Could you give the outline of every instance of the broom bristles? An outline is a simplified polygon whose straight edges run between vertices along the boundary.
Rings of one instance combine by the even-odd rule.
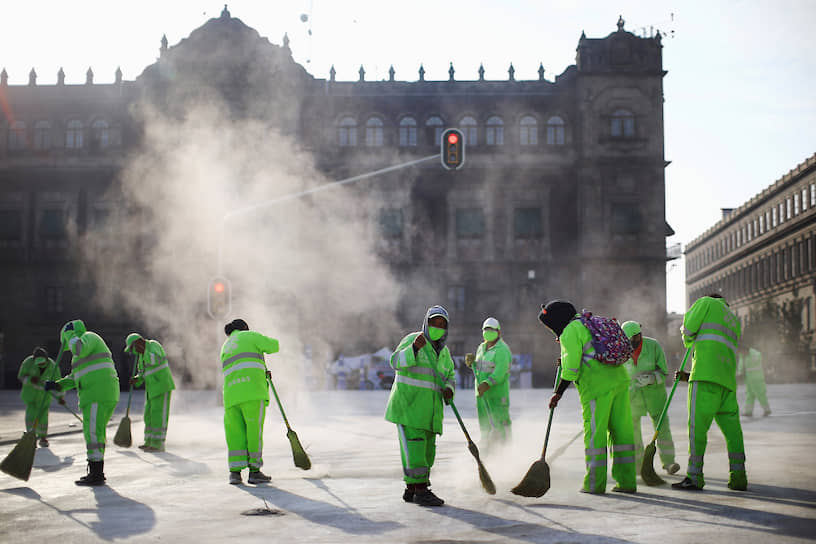
[[[0,470],[9,475],[24,481],[28,481],[33,465],[36,447],[36,437],[33,430],[25,432],[17,444],[0,464]]]
[[[295,466],[304,470],[309,470],[311,467],[311,463],[309,458],[301,444],[294,430],[289,430],[287,433],[287,438],[289,439]]]
[[[653,467],[654,459],[656,451],[656,447],[654,441],[645,448],[644,452],[643,461],[641,467],[641,477],[648,486],[658,486],[666,483],[661,477],[657,475]]]
[[[550,489],[550,473],[549,468],[544,460],[540,459],[534,462],[519,484],[511,490],[512,493],[518,495],[526,497],[541,497]]]
[[[479,475],[481,484],[484,489],[488,494],[492,495],[496,495],[496,488],[494,483],[491,478],[486,469],[481,462],[482,461],[477,460],[479,468]]]
[[[129,417],[125,416],[121,421],[114,438],[113,442],[118,446],[127,448],[131,447],[132,443],[131,426]]]

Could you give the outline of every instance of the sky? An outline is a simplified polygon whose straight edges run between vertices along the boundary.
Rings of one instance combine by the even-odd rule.
[[[425,67],[427,80],[447,79],[449,63],[453,63],[457,79],[476,79],[480,63],[484,65],[486,79],[504,80],[512,62],[517,80],[536,79],[539,63],[545,68],[545,78],[552,80],[575,60],[575,49],[582,30],[591,38],[601,38],[615,30],[619,14],[623,16],[626,29],[643,36],[659,30],[667,34],[663,40],[665,146],[666,168],[666,219],[676,233],[666,245],[691,242],[721,219],[721,208],[738,207],[816,152],[816,55],[816,35],[811,31],[816,20],[816,0],[619,1],[459,0],[400,3],[366,0],[297,0],[270,2],[230,1],[228,11],[277,45],[287,32],[294,58],[316,77],[326,78],[334,65],[338,80],[357,80],[360,65],[366,69],[366,80],[385,79],[392,64],[398,80],[416,81],[420,63]],[[117,68],[131,81],[156,60],[163,34],[172,47],[223,9],[223,3],[195,1],[163,2],[58,1],[16,2],[4,8],[4,27],[0,35],[0,68],[6,68],[10,84],[27,84],[29,71],[34,67],[41,85],[55,84],[58,70],[63,67],[67,84],[84,84],[86,71],[92,67],[97,83],[112,83]],[[667,310],[681,312],[686,308],[683,260],[667,264]]]

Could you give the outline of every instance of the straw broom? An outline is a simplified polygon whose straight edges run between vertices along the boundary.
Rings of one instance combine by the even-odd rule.
[[[300,442],[298,437],[294,430],[291,428],[273,383],[268,373],[267,380],[276,400],[287,429],[287,439],[289,440],[293,456],[295,466],[304,470],[309,470],[312,466],[309,458]]]

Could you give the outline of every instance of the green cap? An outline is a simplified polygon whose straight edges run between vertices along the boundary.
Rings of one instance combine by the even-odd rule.
[[[133,332],[135,333],[130,333],[126,338],[126,345],[124,350],[125,352],[129,352],[131,350],[133,343],[142,338],[140,334]]]
[[[641,326],[638,322],[632,321],[627,321],[622,324],[622,328],[627,337],[630,339],[636,335],[641,333]]]

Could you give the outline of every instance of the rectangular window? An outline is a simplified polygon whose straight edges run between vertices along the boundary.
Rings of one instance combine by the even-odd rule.
[[[803,212],[808,209],[807,198],[807,190],[806,188],[801,190],[801,196],[802,210]]]
[[[779,220],[779,224],[782,224],[785,220],[785,203],[781,202],[778,207],[779,208],[778,212]]]
[[[764,232],[764,216],[760,215],[758,219],[759,235],[763,234]]]
[[[792,217],[792,208],[791,197],[787,198],[785,203],[786,205],[786,220],[790,220]]]
[[[448,309],[455,311],[464,312],[466,300],[465,295],[465,286],[449,286],[448,291]]]
[[[488,126],[486,129],[486,141],[487,145],[504,145],[503,136],[503,126]]]
[[[772,227],[776,227],[777,225],[777,209],[775,206],[772,210],[772,221],[771,225]]]
[[[23,221],[22,210],[0,210],[0,242],[14,242],[22,240],[23,226]]]
[[[621,203],[619,204],[613,204],[612,210],[611,233],[621,235],[634,235],[641,232],[643,228],[643,220],[640,208],[637,204]]]
[[[39,226],[39,237],[44,240],[63,240],[67,238],[67,227],[66,223],[67,219],[65,210],[61,209],[44,209],[41,214]]]
[[[793,199],[793,208],[794,208],[793,212],[794,216],[798,215],[800,211],[799,206],[799,194],[798,192],[794,194]]]
[[[384,209],[380,211],[379,224],[380,232],[383,238],[390,239],[401,239],[403,232],[403,213],[401,209]]]
[[[476,208],[461,208],[456,210],[456,232],[458,238],[462,238],[475,239],[484,237],[485,225],[483,210]]]
[[[816,184],[811,184],[810,187],[810,207],[816,207]]]
[[[515,238],[536,239],[542,236],[541,208],[516,208],[514,211],[514,232]]]
[[[56,313],[60,313],[64,311],[64,289],[60,287],[51,286],[46,288],[46,311],[51,314]]]
[[[399,146],[417,146],[417,130],[415,126],[401,126],[399,129]]]

